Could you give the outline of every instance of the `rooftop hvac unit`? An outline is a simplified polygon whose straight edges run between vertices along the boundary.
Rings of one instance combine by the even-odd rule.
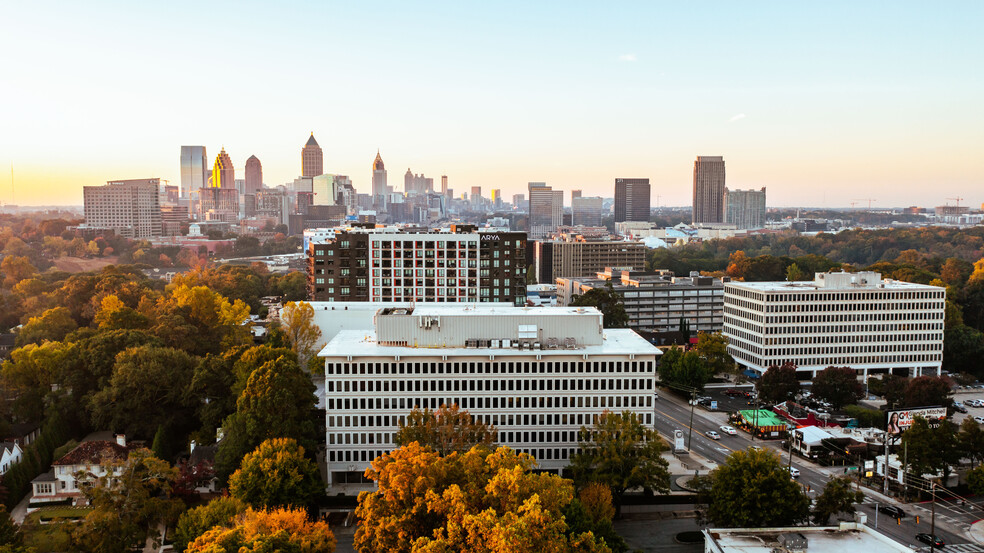
[[[565,338],[565,345],[566,349],[576,349],[577,346],[576,339],[572,337],[569,337]]]

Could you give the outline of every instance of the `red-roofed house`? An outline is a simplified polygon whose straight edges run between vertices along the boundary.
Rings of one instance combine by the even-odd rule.
[[[81,491],[87,483],[106,475],[105,463],[125,461],[131,448],[127,445],[125,435],[117,435],[115,441],[94,439],[84,441],[62,457],[52,462],[52,470],[39,476],[32,481],[33,493],[29,503],[29,511],[48,504],[78,504],[85,501]]]

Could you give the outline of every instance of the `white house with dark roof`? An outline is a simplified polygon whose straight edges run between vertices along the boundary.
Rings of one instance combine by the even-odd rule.
[[[18,443],[11,441],[0,442],[0,476],[4,475],[13,465],[20,462],[23,457],[23,451],[21,447]]]
[[[91,435],[65,455],[52,463],[52,470],[32,480],[33,493],[29,503],[29,511],[50,503],[65,503],[78,504],[85,501],[82,492],[86,483],[107,475],[104,464],[126,460],[132,447],[128,446],[124,435],[117,435],[114,441],[98,439],[99,435]]]

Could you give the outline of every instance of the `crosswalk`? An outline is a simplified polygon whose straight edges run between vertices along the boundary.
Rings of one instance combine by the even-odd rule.
[[[936,551],[950,553],[984,553],[984,545],[971,543],[965,543],[963,544],[949,544],[942,548],[936,548]],[[919,547],[918,551],[923,552],[928,552],[932,549],[929,546]]]

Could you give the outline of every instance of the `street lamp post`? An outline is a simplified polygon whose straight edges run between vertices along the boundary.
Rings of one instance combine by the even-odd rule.
[[[935,492],[936,482],[931,482],[931,487],[933,499],[932,503],[931,526],[931,530],[930,534],[931,538],[931,553],[935,553],[935,543],[936,539],[935,534],[935,514],[936,496]]]

